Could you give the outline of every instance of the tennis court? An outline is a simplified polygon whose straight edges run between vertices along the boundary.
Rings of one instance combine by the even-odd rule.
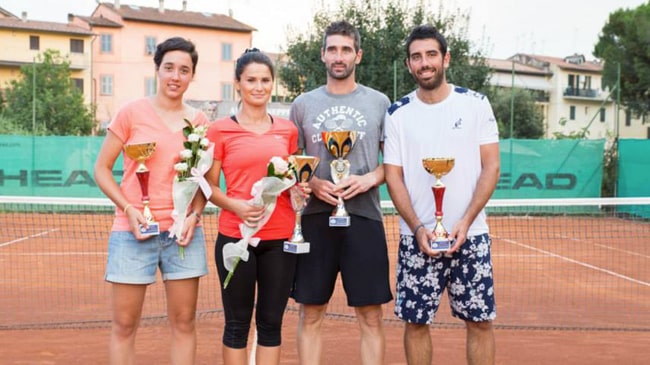
[[[496,324],[499,364],[544,363],[544,355],[564,359],[556,363],[589,364],[610,362],[565,362],[575,354],[560,355],[565,347],[570,352],[588,351],[603,361],[611,355],[627,364],[644,363],[649,351],[645,346],[650,336],[650,198],[564,200],[492,201],[488,210],[492,236],[498,312]],[[61,344],[65,355],[77,348],[79,359],[92,347],[95,359],[73,363],[104,363],[108,336],[110,287],[103,280],[107,239],[112,219],[112,206],[104,199],[2,198],[0,206],[0,340],[11,345],[0,348],[0,358],[12,359],[11,363],[47,363],[36,349]],[[217,356],[223,319],[212,252],[217,228],[217,212],[213,211],[204,218],[211,273],[201,281],[199,304],[199,356],[208,363]],[[333,364],[352,364],[358,344],[356,325],[339,286],[329,308],[328,327],[333,335],[325,340],[339,350],[328,353]],[[138,336],[145,344],[137,345],[147,360],[156,355],[166,363],[165,305],[162,285],[154,285],[149,289],[144,311],[144,327]],[[450,317],[445,300],[434,326],[447,345],[440,356],[451,359],[448,363],[464,363],[464,332],[460,322]],[[404,363],[401,341],[402,325],[395,319],[390,302],[385,308],[388,363]],[[287,313],[283,363],[296,364],[295,344],[296,306],[291,301]],[[395,265],[398,239],[397,219],[387,204],[385,218],[391,265]],[[17,352],[24,351],[26,358],[13,360]],[[63,359],[48,363],[70,363]],[[147,341],[156,342],[155,346],[146,346]],[[391,267],[392,285],[395,269]]]

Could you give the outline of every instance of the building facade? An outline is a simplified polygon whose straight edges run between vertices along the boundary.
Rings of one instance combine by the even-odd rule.
[[[533,91],[544,117],[545,138],[554,138],[558,135],[582,135],[586,138],[594,139],[619,137],[624,138],[650,138],[650,125],[642,118],[637,117],[616,104],[616,94],[602,84],[603,65],[597,62],[587,61],[583,55],[574,55],[563,58],[525,54],[517,54],[506,60],[489,59],[488,63],[493,72],[490,82],[493,86],[522,88]]]
[[[29,20],[25,12],[18,17],[0,7],[0,42],[1,46],[0,59],[0,92],[7,87],[11,81],[18,80],[22,75],[20,71],[21,66],[39,62],[40,54],[49,49],[59,51],[60,55],[67,58],[70,63],[71,77],[74,83],[83,93],[87,103],[91,103],[91,82],[92,54],[91,50],[92,32],[84,28],[70,24]]]
[[[193,104],[200,106],[210,114],[210,109],[216,101],[235,99],[233,83],[235,59],[252,44],[252,32],[256,29],[226,15],[186,11],[186,1],[180,10],[166,9],[163,0],[159,0],[159,7],[155,8],[121,4],[117,0],[112,3],[100,3],[90,16],[74,16],[72,21],[75,26],[83,27],[94,34],[91,48],[93,54],[92,73],[93,89],[92,100],[96,108],[96,118],[103,127],[108,123],[122,105],[129,101],[156,93],[157,83],[153,58],[157,44],[171,37],[179,36],[190,40],[196,45],[199,56],[195,77],[184,97]]]

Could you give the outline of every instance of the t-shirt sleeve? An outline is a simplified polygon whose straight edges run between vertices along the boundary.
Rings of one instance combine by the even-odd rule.
[[[384,142],[385,136],[385,125],[387,113],[384,113],[384,117],[381,119],[380,126],[380,142]],[[383,101],[383,111],[386,112],[390,106],[390,101],[388,97],[383,94],[382,95],[384,100]]]
[[[301,101],[302,97],[298,97],[292,104],[290,109],[289,118],[294,124],[297,128],[297,148],[304,150],[305,148],[305,144],[304,133],[302,127],[303,120],[304,116],[304,109],[303,104]]]
[[[383,159],[384,163],[398,166],[402,166],[400,151],[401,151],[400,147],[399,130],[396,122],[387,111],[385,116],[384,139],[384,150]]]
[[[292,154],[296,152],[298,148],[298,134],[299,136],[298,130],[295,126],[295,125],[291,124],[290,127],[289,146],[289,153]]]
[[[224,154],[224,139],[222,134],[219,130],[219,122],[213,122],[210,126],[206,135],[209,140],[214,143],[214,152],[213,159],[215,160],[222,161]]]
[[[130,107],[126,106],[119,110],[112,121],[107,128],[109,130],[114,134],[124,143],[125,143],[129,140],[131,133],[129,113],[128,108]]]
[[[482,145],[494,143],[498,143],[499,139],[498,125],[491,106],[486,96],[481,102],[480,121],[479,127],[480,131],[479,140],[479,144]]]

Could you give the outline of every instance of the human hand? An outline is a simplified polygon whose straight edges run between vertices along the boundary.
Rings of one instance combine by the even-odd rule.
[[[421,252],[426,255],[435,258],[439,257],[443,254],[439,251],[435,251],[431,249],[431,245],[430,243],[435,237],[432,231],[423,226],[415,232],[415,239],[417,240],[418,246]]]
[[[188,245],[192,241],[196,226],[200,221],[200,215],[196,214],[197,213],[192,213],[185,218],[181,232],[181,236],[176,238],[177,244],[184,247]]]
[[[450,255],[459,250],[467,238],[467,233],[469,229],[469,225],[462,220],[459,220],[454,226],[452,230],[449,234],[448,239],[453,242],[452,247],[446,253]]]
[[[301,192],[303,196],[304,199],[307,200],[309,199],[311,192],[312,194],[312,190],[310,187],[308,182],[299,182],[301,183],[297,183],[296,185]]]
[[[342,199],[346,200],[350,199],[359,194],[367,191],[375,186],[376,180],[373,174],[367,174],[365,175],[351,175],[341,180],[334,188],[333,193],[339,195]]]
[[[262,219],[266,208],[262,205],[257,206],[252,204],[248,201],[240,200],[236,200],[233,206],[233,212],[242,220],[244,224],[250,227],[256,227],[258,222]]]
[[[143,235],[141,232],[141,225],[145,229],[149,228],[148,222],[142,213],[132,205],[128,205],[125,211],[129,224],[130,230],[134,235],[137,240],[142,241],[147,239],[151,237],[150,235]]]
[[[331,205],[336,206],[338,203],[337,195],[333,192],[336,186],[332,182],[328,180],[320,179],[314,176],[308,183],[311,193],[319,199]]]

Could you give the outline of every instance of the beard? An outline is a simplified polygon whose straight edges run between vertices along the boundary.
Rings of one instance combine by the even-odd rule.
[[[419,87],[425,90],[434,90],[438,88],[442,85],[444,78],[444,73],[439,72],[435,72],[433,78],[425,80],[418,77],[416,73],[413,76]]]
[[[334,79],[341,80],[343,80],[349,78],[353,72],[355,68],[354,63],[352,66],[342,63],[332,63],[334,64],[330,64],[327,68],[327,72],[330,77]],[[334,70],[335,65],[336,66],[340,66],[341,65],[345,66],[343,70]]]

